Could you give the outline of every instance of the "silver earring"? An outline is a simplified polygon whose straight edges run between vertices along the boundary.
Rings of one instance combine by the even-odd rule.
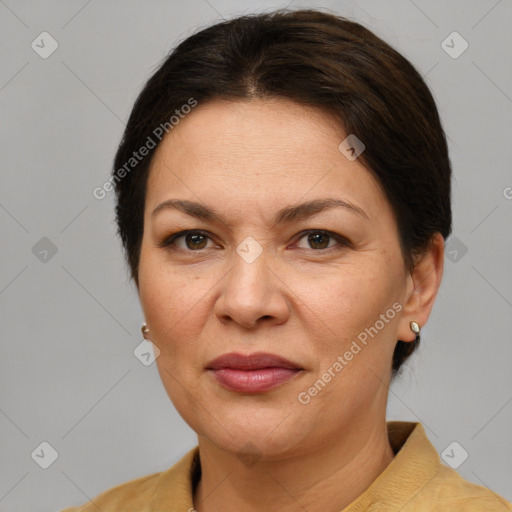
[[[416,337],[415,342],[418,343],[420,338],[420,331],[421,329],[418,323],[414,321],[411,321],[410,323],[410,327],[411,331],[415,333]]]
[[[143,337],[146,338],[147,335],[150,331],[145,322],[141,327],[141,332]]]

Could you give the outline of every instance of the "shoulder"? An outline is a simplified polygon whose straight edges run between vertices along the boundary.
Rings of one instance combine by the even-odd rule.
[[[425,494],[430,495],[432,500],[431,505],[428,509],[433,511],[456,510],[460,512],[508,512],[512,511],[512,504],[486,487],[472,483],[462,477],[458,472],[451,468],[440,464],[439,470],[432,480],[431,485],[425,487]]]
[[[512,512],[512,504],[486,487],[472,483],[464,478],[453,468],[443,463],[438,452],[429,440],[421,423],[401,422],[388,422],[388,433],[390,442],[396,457],[364,494],[346,512],[385,512],[393,511],[410,512],[444,512],[448,511],[467,512]]]
[[[103,492],[79,507],[64,508],[59,512],[149,512],[171,504],[175,509],[185,511],[192,509],[193,495],[193,486],[200,473],[199,451],[197,446],[188,452],[175,464],[169,469],[134,479],[109,489]]]

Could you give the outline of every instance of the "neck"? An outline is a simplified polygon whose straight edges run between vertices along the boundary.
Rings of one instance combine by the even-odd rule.
[[[194,496],[194,505],[197,512],[211,512],[221,510],[236,510],[240,512],[251,512],[261,510],[287,512],[302,510],[340,511],[361,495],[392,461],[394,455],[388,439],[386,421],[364,428],[358,426],[340,431],[339,442],[334,446],[330,445],[293,457],[277,460],[262,460],[249,467],[243,464],[235,454],[221,450],[203,437],[199,437],[199,445],[202,475]]]

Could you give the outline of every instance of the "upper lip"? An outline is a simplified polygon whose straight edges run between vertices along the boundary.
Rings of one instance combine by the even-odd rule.
[[[271,353],[258,352],[256,353],[248,354],[246,355],[238,353],[226,353],[212,360],[206,365],[206,369],[216,369],[227,368],[243,370],[252,370],[266,368],[275,368],[302,369],[298,365],[290,361],[285,358]]]

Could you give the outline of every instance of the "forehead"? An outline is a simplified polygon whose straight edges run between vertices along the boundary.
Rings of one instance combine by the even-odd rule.
[[[381,189],[370,171],[357,160],[349,161],[338,148],[346,136],[340,123],[323,111],[283,99],[257,100],[232,102],[215,100],[198,106],[180,120],[159,145],[152,161],[148,183],[146,203],[149,208],[170,197],[185,197],[206,202],[223,203],[227,208],[230,200],[257,200],[269,207],[277,204],[297,202],[301,199],[339,195],[353,202],[363,203],[369,214],[379,215],[379,209],[388,207]]]
[[[215,100],[199,105],[179,121],[165,138],[157,152],[164,152],[170,145],[176,158],[186,157],[190,163],[202,165],[207,159],[221,160],[225,167],[230,164],[240,167],[244,159],[246,168],[252,163],[260,165],[264,162],[272,169],[271,161],[281,164],[295,163],[299,168],[304,156],[316,153],[320,145],[325,149],[331,146],[331,155],[337,155],[337,147],[343,136],[342,127],[325,113],[317,109],[300,105],[288,99],[255,99],[248,101],[233,101]],[[256,162],[249,159],[257,157]]]

